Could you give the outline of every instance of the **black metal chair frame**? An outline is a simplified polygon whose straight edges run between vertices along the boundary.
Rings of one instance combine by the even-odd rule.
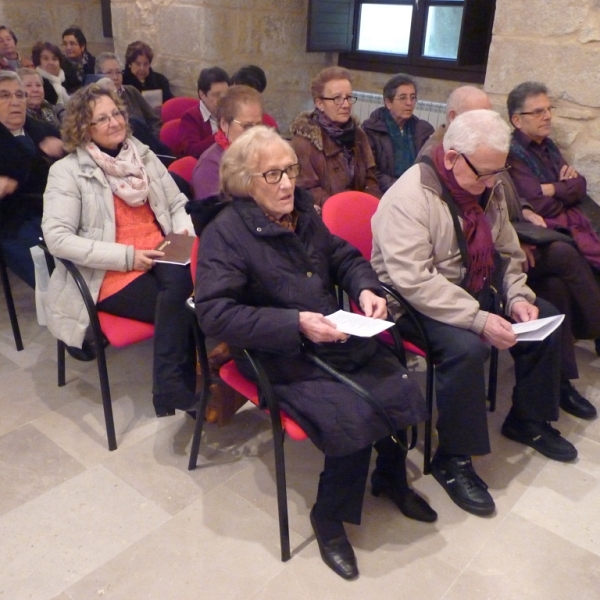
[[[285,432],[282,426],[279,403],[271,384],[258,358],[251,351],[243,350],[254,372],[261,399],[265,404],[270,416],[273,435],[273,443],[274,453],[281,554],[282,561],[286,562],[291,558],[284,448]],[[208,358],[205,343],[205,337],[196,319],[194,329],[200,366],[203,374],[203,383],[196,407],[196,421],[190,454],[188,469],[192,470],[196,468],[207,404],[210,394],[209,390],[210,382],[209,377],[205,375],[209,373]],[[406,359],[401,340],[396,327],[391,329],[395,344],[395,348],[391,350],[401,362],[406,366]],[[409,449],[415,448],[417,439],[417,428],[413,427],[411,443]],[[189,299],[187,305],[194,311],[193,300]]]
[[[428,417],[425,423],[424,442],[424,464],[423,471],[425,475],[430,473],[432,442],[433,410],[435,365],[430,341],[420,321],[419,314],[392,286],[381,283],[383,290],[399,304],[415,325],[419,333],[420,339],[419,343],[412,342],[424,352],[426,364],[426,391],[425,395]],[[490,405],[489,412],[494,412],[496,407],[498,356],[498,348],[492,347],[490,359],[487,399]],[[399,336],[396,326],[392,330]]]
[[[0,250],[0,280],[1,280],[11,326],[17,352],[18,351],[22,351],[24,348],[13,297],[6,265],[2,251]]]
[[[108,373],[104,345],[104,339],[95,304],[88,287],[79,270],[75,264],[69,260],[56,257],[52,255],[44,244],[38,244],[46,254],[62,264],[74,280],[81,295],[90,320],[90,325],[96,352],[98,370],[107,436],[108,446],[109,451],[116,450],[117,446]],[[57,340],[57,352],[58,386],[62,387],[66,385],[65,366],[65,355],[66,345],[62,340]]]

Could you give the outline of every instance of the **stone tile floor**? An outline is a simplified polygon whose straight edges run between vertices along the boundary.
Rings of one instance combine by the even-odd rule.
[[[600,421],[586,423],[562,414],[558,426],[579,449],[580,457],[573,465],[556,464],[498,435],[513,384],[510,357],[503,352],[500,368],[499,409],[488,417],[494,454],[474,461],[497,501],[497,514],[482,519],[458,510],[431,476],[422,476],[422,450],[412,450],[409,456],[413,484],[440,514],[436,525],[408,521],[387,499],[365,498],[363,525],[347,528],[358,557],[361,575],[357,582],[344,582],[322,564],[308,520],[322,458],[310,443],[286,443],[290,519],[293,560],[280,562],[273,464],[268,420],[256,409],[243,409],[228,428],[206,428],[199,468],[191,473],[186,468],[194,422],[182,414],[159,420],[154,417],[150,397],[151,342],[108,353],[119,449],[107,451],[96,365],[68,360],[68,384],[60,390],[56,385],[55,342],[47,331],[36,323],[32,291],[12,279],[26,350],[16,353],[4,305],[0,303],[0,600],[30,600],[246,599],[395,598],[461,600],[598,599],[600,591]],[[582,373],[577,387],[600,406],[600,363],[590,342],[581,342],[577,351]]]

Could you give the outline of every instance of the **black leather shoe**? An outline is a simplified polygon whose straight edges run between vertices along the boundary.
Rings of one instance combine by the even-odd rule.
[[[345,534],[328,540],[324,540],[319,530],[313,507],[310,514],[310,519],[323,561],[337,574],[343,578],[348,580],[352,580],[357,578],[359,574],[355,555],[352,547],[348,539]]]
[[[577,451],[574,445],[561,436],[559,431],[546,422],[542,422],[523,420],[517,419],[509,415],[506,419],[501,430],[502,435],[514,441],[520,442],[533,448],[548,458],[561,462],[569,462],[574,460],[577,456]]]
[[[383,493],[392,499],[404,516],[419,521],[432,523],[436,521],[438,516],[436,512],[431,508],[427,502],[412,489],[401,490],[388,478],[382,476],[376,469],[371,476],[371,491],[373,496],[378,497]]]
[[[586,398],[582,396],[569,380],[561,383],[560,392],[560,408],[566,412],[582,419],[594,419],[597,415],[597,410]]]
[[[89,341],[84,339],[81,349],[73,346],[66,346],[66,350],[69,355],[73,358],[80,361],[85,362],[93,361],[96,357],[96,351],[95,347],[93,343]]]
[[[487,490],[488,486],[474,471],[470,456],[445,456],[435,455],[431,463],[431,472],[434,477],[446,491],[455,504],[464,510],[478,516],[486,516],[492,514],[495,510],[494,500]]]

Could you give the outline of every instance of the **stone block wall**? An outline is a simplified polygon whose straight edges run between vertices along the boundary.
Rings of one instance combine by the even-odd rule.
[[[284,132],[298,112],[313,107],[309,90],[310,80],[321,68],[333,64],[334,55],[321,53],[305,53],[305,47],[308,0],[112,0],[113,29],[116,53],[123,58],[128,43],[140,38],[151,45],[155,53],[154,67],[158,71],[167,74],[177,95],[196,96],[196,81],[201,68],[220,65],[230,74],[245,64],[252,63],[261,66],[266,72],[268,85],[264,95],[266,111],[275,117]]]
[[[103,37],[100,0],[0,0],[0,24],[6,25],[14,31],[19,41],[18,48],[21,53],[30,56],[31,48],[36,41],[49,41],[61,47],[62,38],[61,34],[68,27],[74,24],[79,25],[85,33],[90,52],[95,55],[103,51],[113,51],[112,39]]]
[[[560,146],[568,161],[572,161],[576,169],[587,177],[589,194],[600,202],[600,0],[497,0],[493,36],[484,89],[492,96],[495,108],[506,116],[506,96],[515,85],[528,80],[542,81],[548,86],[554,104],[557,108],[553,121],[553,138]]]

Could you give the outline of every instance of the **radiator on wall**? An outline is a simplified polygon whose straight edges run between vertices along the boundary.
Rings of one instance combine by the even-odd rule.
[[[445,123],[445,116],[446,104],[440,103],[418,100],[414,113],[418,118],[426,120],[435,128],[444,123]],[[353,91],[353,95],[357,96],[358,100],[353,109],[353,113],[357,116],[361,123],[368,118],[373,111],[383,105],[383,99],[381,95],[377,94],[357,91]]]

